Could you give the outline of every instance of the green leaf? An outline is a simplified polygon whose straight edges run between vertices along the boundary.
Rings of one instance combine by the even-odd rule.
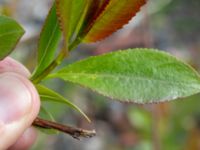
[[[22,36],[24,33],[24,31],[22,27],[14,20],[5,16],[1,16],[0,14],[0,60],[1,60],[11,53],[12,51],[15,47],[19,40]]]
[[[38,89],[39,94],[42,99],[42,100],[54,102],[61,103],[66,105],[69,106],[69,107],[74,109],[80,113],[86,118],[88,122],[92,122],[90,120],[84,112],[74,104],[68,100],[66,99],[62,96],[52,90],[47,88],[47,87],[40,85],[36,85],[37,91]]]
[[[58,19],[57,18],[55,5],[53,5],[53,6],[49,12],[49,13],[45,22],[42,30],[40,36],[38,46],[38,64],[35,71],[34,72],[33,78],[44,71],[51,63],[54,60],[56,51],[61,38],[61,31],[59,27]]]
[[[196,71],[194,70],[188,65],[178,60],[174,57],[166,53],[150,49],[130,49],[128,50],[115,52],[106,54],[101,56],[91,57],[87,59],[77,62],[68,66],[56,73],[48,76],[50,78],[54,78],[56,77],[82,85],[95,91],[106,96],[126,102],[144,103],[161,102],[178,98],[183,97],[189,96],[200,92],[200,78]]]
[[[55,121],[53,117],[50,112],[48,112],[45,108],[41,106],[39,114],[40,117],[47,120],[54,121]],[[56,130],[52,129],[48,129],[37,127],[40,131],[45,133],[48,134],[57,134],[60,133]]]
[[[86,13],[86,10],[88,2],[87,0],[72,0],[74,1],[68,0],[56,0],[57,14],[59,18],[61,28],[63,32],[65,40],[65,44],[66,42],[68,44],[72,39],[73,41],[73,36],[76,30],[77,33],[81,25],[80,22],[83,22],[83,17]]]

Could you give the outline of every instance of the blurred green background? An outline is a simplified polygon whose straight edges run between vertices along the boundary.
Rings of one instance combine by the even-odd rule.
[[[63,134],[49,135],[39,132],[37,143],[33,146],[32,150],[122,150],[200,150],[200,95],[196,95],[175,101],[158,104],[145,105],[127,104],[119,103],[92,92],[79,86],[57,80],[45,81],[44,84],[62,94],[83,109],[86,114],[92,119],[91,125],[75,111],[56,103],[45,103],[45,108],[52,113],[58,122],[64,123],[88,129],[97,129],[97,136],[91,139],[83,139],[80,141],[73,139],[69,136]],[[124,28],[105,40],[91,45],[80,45],[77,50],[72,52],[70,59],[66,60],[62,65],[70,63],[92,55],[96,55],[115,50],[138,47],[144,47],[162,49],[191,64],[198,72],[200,68],[200,9],[200,0],[149,0],[147,4],[137,16],[127,25]],[[21,23],[27,32],[18,46],[16,51],[12,53],[13,57],[21,62],[32,71],[36,63],[36,57],[37,41],[43,22],[52,3],[52,0],[0,0],[0,13],[11,16]]]

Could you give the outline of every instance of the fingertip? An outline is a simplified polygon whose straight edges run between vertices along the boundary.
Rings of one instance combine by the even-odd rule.
[[[21,75],[15,73],[9,72],[5,72],[7,73],[0,74],[0,123],[2,120],[2,126],[0,126],[0,133],[4,133],[1,136],[1,140],[0,149],[6,149],[15,143],[18,138],[24,133],[27,128],[31,126],[32,123],[36,117],[39,111],[40,105],[40,103],[39,96],[35,87],[34,86],[28,79]]]
[[[37,133],[36,129],[32,127],[31,127],[29,128],[28,128],[18,140],[16,143],[9,148],[7,149],[10,150],[27,150],[31,148],[31,147],[34,143],[36,141]]]

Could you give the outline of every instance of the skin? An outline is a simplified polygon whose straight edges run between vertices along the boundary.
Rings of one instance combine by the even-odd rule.
[[[38,93],[34,86],[28,79],[30,75],[29,71],[20,63],[11,58],[8,57],[1,61],[0,62],[0,133],[1,137],[0,142],[0,150],[25,150],[29,149],[36,139],[37,135],[35,129],[31,125],[34,120],[38,114],[40,106],[40,102]]]

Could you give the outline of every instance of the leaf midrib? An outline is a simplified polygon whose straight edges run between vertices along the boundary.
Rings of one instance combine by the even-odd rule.
[[[48,43],[44,51],[44,54],[40,61],[39,66],[41,65],[41,64],[44,60],[47,53],[48,47],[49,49],[50,44],[53,39],[54,36],[53,35],[55,35],[57,27],[58,27],[58,22],[56,22],[56,24],[54,28],[53,33],[50,39],[48,42]]]
[[[169,84],[170,85],[187,85],[185,86],[195,88],[198,86],[191,86],[191,82],[187,82],[179,81],[181,82],[174,81],[170,81],[159,79],[144,77],[140,76],[136,76],[132,77],[130,75],[116,74],[118,75],[114,74],[116,75],[108,74],[97,74],[93,73],[95,74],[87,73],[59,73],[59,75],[64,76],[68,74],[70,75],[71,74],[73,76],[87,76],[87,77],[89,76],[94,77],[94,76],[99,78],[99,77],[103,78],[101,77],[117,78],[127,78],[125,79],[129,78],[130,81],[133,77],[134,78],[137,80],[145,80],[150,81],[161,82],[165,84],[165,85]],[[199,88],[197,89],[200,89],[200,81],[199,84],[195,83],[192,84],[195,85],[193,84],[198,85]],[[57,77],[56,73],[55,75],[54,73],[52,76],[56,76]],[[65,78],[67,77],[62,77]],[[51,75],[49,76],[51,77]]]

